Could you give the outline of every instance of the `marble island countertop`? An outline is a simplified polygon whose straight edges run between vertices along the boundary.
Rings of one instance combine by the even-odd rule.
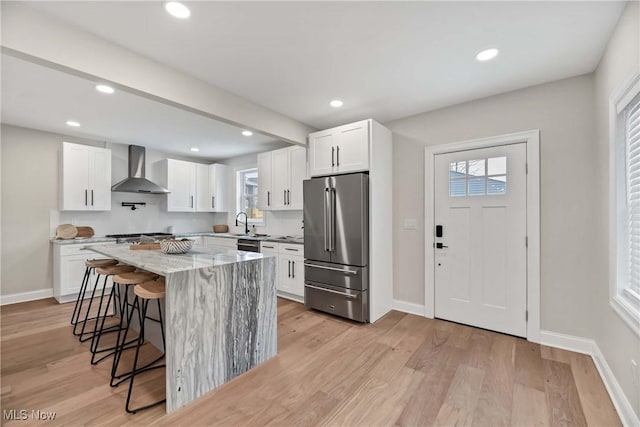
[[[114,245],[95,245],[87,249],[136,267],[164,276],[173,273],[232,264],[269,257],[269,255],[260,253],[240,251],[221,247],[194,247],[185,254],[166,254],[159,250],[130,250],[130,244],[118,244]]]
[[[244,239],[255,240],[279,243],[299,244],[303,244],[304,240],[302,236],[288,236],[264,235],[260,236],[242,235],[231,233],[196,232],[188,232],[186,233],[174,233],[174,236],[179,238],[200,237],[200,236],[217,237],[233,239]],[[59,245],[82,244],[110,242],[116,242],[116,238],[102,237],[81,238],[67,239],[60,239],[52,238],[51,243]]]

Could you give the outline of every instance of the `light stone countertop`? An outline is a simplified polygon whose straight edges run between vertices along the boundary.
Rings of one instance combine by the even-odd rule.
[[[116,240],[115,238],[101,237],[93,237],[91,238],[84,238],[64,239],[60,239],[52,238],[51,241],[54,244],[60,245],[81,244],[96,243],[111,242],[115,242]]]
[[[218,247],[195,247],[185,254],[166,254],[158,250],[133,250],[129,249],[130,244],[118,244],[114,245],[98,245],[87,247],[86,249],[117,260],[130,265],[164,276],[168,274],[239,263],[252,260],[267,258],[271,255],[241,251]]]

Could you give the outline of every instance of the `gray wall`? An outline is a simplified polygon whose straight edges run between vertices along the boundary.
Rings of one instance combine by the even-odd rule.
[[[2,124],[1,128],[2,146],[2,215],[2,233],[1,237],[2,251],[1,265],[2,277],[2,287],[0,291],[2,295],[39,290],[52,287],[52,261],[49,241],[50,237],[50,209],[57,209],[58,185],[58,149],[62,140],[62,136]],[[65,141],[97,145],[101,142],[68,137],[64,137]]]
[[[597,207],[590,190],[595,160],[593,154],[593,76],[587,75],[533,87],[387,123],[394,133],[394,265],[395,299],[424,305],[424,168],[424,146],[492,136],[540,128],[541,153],[541,328],[572,335],[589,336],[592,324],[589,313],[590,295],[584,289],[593,289],[593,271],[588,267],[593,265],[592,236],[589,232],[593,222],[591,212]],[[419,226],[417,231],[402,229],[403,220],[417,217]]]
[[[593,180],[596,200],[596,221],[592,231],[594,239],[593,246],[596,253],[597,266],[594,270],[595,287],[592,293],[593,300],[592,315],[597,321],[591,335],[597,342],[613,372],[634,408],[636,414],[640,417],[640,371],[637,375],[634,383],[630,360],[635,359],[640,365],[640,339],[637,331],[633,331],[613,310],[609,304],[609,283],[612,271],[608,269],[609,221],[609,151],[611,144],[609,133],[609,98],[631,75],[640,62],[640,9],[638,1],[629,3],[610,41],[595,75],[595,111],[596,133],[594,154],[598,166],[594,169],[596,179]]]

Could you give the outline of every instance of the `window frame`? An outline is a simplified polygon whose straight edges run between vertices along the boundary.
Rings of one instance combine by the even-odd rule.
[[[625,111],[630,104],[640,96],[640,67],[636,67],[632,74],[610,98],[609,103],[610,177],[610,199],[609,226],[610,230],[609,255],[610,276],[609,281],[609,293],[610,305],[614,310],[630,327],[640,337],[640,295],[632,289],[629,280],[629,241],[627,191],[627,159],[626,122]]]
[[[256,165],[251,167],[235,168],[235,177],[236,185],[235,198],[236,212],[245,212],[246,210],[243,203],[245,195],[244,190],[244,184],[243,177],[245,173],[254,172],[258,173],[258,169]],[[262,213],[262,218],[247,218],[248,225],[254,225],[258,227],[266,225],[266,218],[265,211],[261,211]]]

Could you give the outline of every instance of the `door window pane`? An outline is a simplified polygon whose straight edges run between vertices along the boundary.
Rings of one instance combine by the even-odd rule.
[[[485,159],[480,159],[478,160],[469,160],[468,163],[468,175],[471,176],[479,176],[477,177],[485,176]]]
[[[468,178],[468,195],[472,196],[481,195],[485,195],[485,186],[486,180],[483,176],[483,178]]]
[[[505,174],[501,176],[493,176],[488,178],[487,185],[487,194],[493,195],[506,194],[506,182],[507,178]]]
[[[456,180],[450,180],[450,196],[457,197],[466,195],[466,180],[464,179],[458,179]]]
[[[489,158],[488,161],[488,175],[506,175],[506,156],[501,157]]]

